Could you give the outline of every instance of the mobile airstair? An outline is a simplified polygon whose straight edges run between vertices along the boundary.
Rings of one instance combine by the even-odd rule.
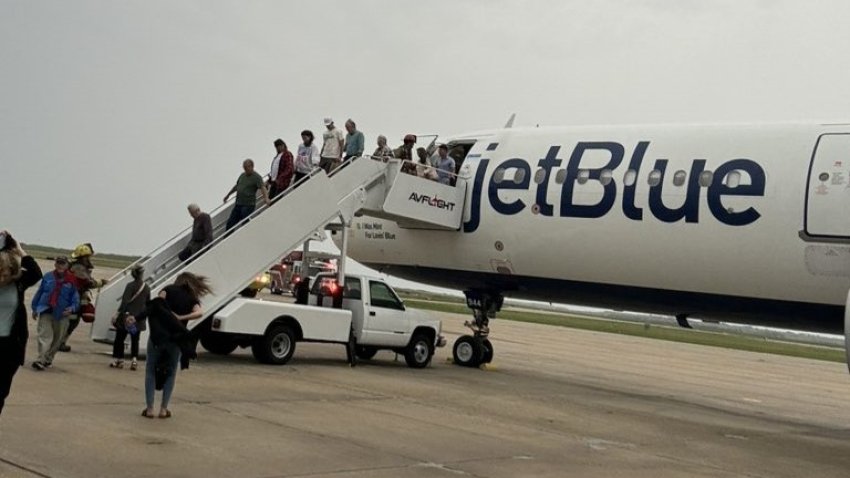
[[[184,271],[209,277],[213,293],[202,299],[203,317],[188,324],[193,328],[218,311],[234,298],[259,275],[290,251],[296,248],[331,222],[340,222],[346,226],[357,213],[397,221],[401,226],[449,230],[458,230],[461,226],[463,206],[466,193],[466,181],[459,180],[456,186],[450,186],[401,172],[402,160],[383,162],[365,156],[348,160],[329,175],[319,168],[274,199],[269,206],[260,208],[251,216],[229,231],[224,231],[224,225],[233,207],[233,200],[211,212],[215,240],[185,263],[176,258],[191,237],[191,228],[184,230],[132,265],[114,276],[98,295],[95,321],[92,328],[92,340],[111,342],[115,334],[110,320],[118,309],[124,289],[131,280],[130,269],[138,263],[145,267],[145,280],[151,287],[152,297]]]

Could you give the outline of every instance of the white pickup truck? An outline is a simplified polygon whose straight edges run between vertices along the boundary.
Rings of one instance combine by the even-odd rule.
[[[422,311],[407,309],[392,288],[380,278],[358,275],[346,275],[342,295],[342,308],[332,308],[332,296],[339,291],[335,274],[324,273],[316,276],[312,287],[308,305],[303,305],[242,298],[235,299],[213,316],[209,331],[201,336],[201,346],[214,353],[227,354],[239,347],[251,346],[254,357],[261,363],[286,364],[292,356],[297,342],[313,342],[345,344],[352,364],[355,357],[369,361],[380,349],[388,349],[404,355],[407,365],[414,368],[426,367],[432,359],[435,348],[445,346],[445,340],[441,335],[441,323]]]

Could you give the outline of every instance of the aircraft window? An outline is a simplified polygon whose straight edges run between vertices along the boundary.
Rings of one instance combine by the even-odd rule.
[[[655,170],[651,171],[648,177],[648,184],[651,186],[656,186],[660,184],[662,177],[662,172],[659,170]]]
[[[542,184],[546,176],[546,170],[543,168],[541,168],[536,171],[534,178],[534,182],[537,184]]]
[[[376,307],[387,308],[401,310],[405,310],[403,305],[388,286],[382,282],[370,281],[370,286],[371,306]]]
[[[516,170],[514,174],[513,181],[516,184],[520,184],[523,182],[525,174],[525,170],[523,169],[516,169]]]
[[[605,186],[611,183],[613,179],[613,171],[609,169],[604,169],[600,174],[600,183],[604,186]]]
[[[708,187],[712,184],[714,175],[712,171],[705,171],[700,174],[699,183],[701,187]]]
[[[590,172],[591,171],[582,169],[578,171],[578,173],[577,180],[578,184],[586,184],[589,178]]]
[[[635,184],[637,177],[637,171],[629,169],[625,174],[624,179],[623,181],[625,186],[631,186]]]
[[[498,168],[494,173],[493,177],[493,181],[497,184],[501,183],[504,179],[504,176],[505,170],[501,168]]]
[[[684,185],[686,180],[687,173],[683,170],[679,170],[674,173],[673,180],[673,184],[678,187],[680,187]]]
[[[828,173],[824,172],[819,175],[819,180],[822,182],[826,182],[829,178],[830,177]]]
[[[562,169],[557,171],[556,176],[556,183],[560,185],[564,183],[566,178],[566,169]]]
[[[735,188],[739,186],[741,181],[741,175],[739,171],[735,170],[729,172],[724,179],[725,185],[731,188]]]

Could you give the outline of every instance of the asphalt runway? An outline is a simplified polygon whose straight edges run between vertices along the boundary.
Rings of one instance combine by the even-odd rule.
[[[448,363],[450,348],[439,349],[430,369],[410,370],[390,352],[380,352],[375,359],[352,369],[346,364],[343,346],[299,343],[293,361],[282,367],[258,365],[246,349],[224,358],[201,352],[199,361],[179,376],[172,405],[173,418],[149,420],[139,416],[143,406],[143,371],[108,369],[108,346],[92,343],[80,332],[72,340],[73,352],[59,355],[52,370],[37,372],[28,367],[19,371],[0,423],[0,477],[99,477],[103,476],[212,477],[557,477],[570,476],[615,477],[743,476],[756,477],[850,477],[850,380],[845,365],[539,325],[497,321],[492,326],[495,363],[487,370],[459,368]],[[442,318],[449,343],[462,331],[463,315],[435,314]],[[30,359],[36,346],[31,339]]]

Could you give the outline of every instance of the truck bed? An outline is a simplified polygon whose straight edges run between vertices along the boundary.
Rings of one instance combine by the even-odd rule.
[[[232,301],[214,316],[214,323],[213,330],[217,332],[237,334],[263,335],[271,322],[277,318],[290,317],[295,319],[300,324],[303,334],[303,340],[314,341],[347,343],[351,329],[352,314],[349,310],[266,301],[256,299],[238,298]]]

